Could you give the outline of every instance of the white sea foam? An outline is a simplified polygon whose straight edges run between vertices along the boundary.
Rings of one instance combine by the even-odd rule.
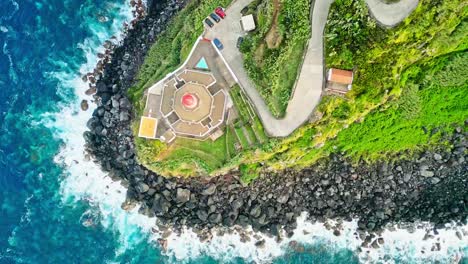
[[[95,33],[93,38],[89,38],[79,45],[86,57],[86,63],[81,66],[79,73],[60,72],[50,74],[61,81],[57,93],[66,98],[70,90],[75,94],[75,100],[69,104],[60,105],[61,111],[44,115],[45,124],[55,131],[55,136],[63,141],[64,145],[54,160],[66,169],[67,174],[61,185],[61,192],[64,202],[69,203],[79,200],[87,200],[90,204],[99,208],[103,226],[119,231],[121,240],[121,251],[145,238],[139,232],[148,233],[154,221],[137,213],[137,209],[128,213],[120,209],[120,205],[125,199],[126,190],[118,182],[114,182],[93,162],[86,159],[85,154],[83,133],[87,130],[86,124],[95,108],[95,104],[89,104],[89,109],[85,112],[80,109],[80,100],[92,100],[92,97],[84,95],[89,86],[81,80],[81,74],[92,71],[98,60],[96,53],[105,51],[101,44],[115,34],[118,39],[123,21],[129,21],[132,17],[131,11],[127,4],[120,8],[119,19],[114,20],[110,31],[102,30],[98,33],[96,27],[101,28],[98,24],[91,25]]]
[[[260,248],[255,247],[256,238],[244,243],[240,242],[240,236],[236,233],[228,235],[216,236],[208,243],[201,243],[193,232],[186,230],[181,236],[171,235],[168,239],[168,254],[178,260],[182,261],[204,255],[208,255],[226,261],[235,257],[240,257],[262,263],[268,263],[273,259],[282,255],[287,251],[293,251],[301,248],[296,246],[289,246],[295,242],[308,246],[319,246],[332,253],[345,249],[357,252],[362,242],[356,234],[357,226],[357,221],[343,222],[341,236],[335,236],[332,230],[327,230],[323,224],[307,222],[305,213],[298,220],[298,226],[293,236],[278,243],[275,239],[261,234],[255,234],[265,240],[265,246]],[[439,230],[439,234],[432,238],[423,240],[427,230],[431,230],[431,225],[425,223],[412,234],[405,229],[397,228],[393,231],[387,230],[383,233],[384,243],[380,248],[363,248],[359,256],[359,260],[364,263],[373,263],[379,261],[386,263],[426,263],[438,261],[442,263],[453,263],[456,258],[468,254],[468,241],[461,241],[455,234],[455,230],[459,230],[459,232],[468,231],[466,226],[458,228],[450,228],[446,230]],[[440,251],[431,251],[436,243],[440,243]]]
[[[60,112],[47,115],[45,119],[48,126],[56,131],[56,136],[65,142],[55,161],[66,169],[67,174],[61,185],[61,192],[64,202],[69,203],[79,200],[86,200],[100,211],[102,226],[119,232],[121,245],[118,254],[148,238],[145,234],[151,235],[149,239],[154,245],[160,234],[151,234],[151,230],[154,225],[154,220],[137,213],[137,208],[128,213],[119,207],[125,199],[126,190],[117,182],[113,182],[94,162],[86,160],[85,155],[83,132],[87,130],[86,123],[95,107],[92,103],[86,113],[80,110],[81,99],[91,100],[83,94],[88,87],[77,74],[61,73],[54,76],[61,79],[62,89],[71,89],[77,98],[68,105],[62,105]],[[268,262],[288,251],[295,250],[287,247],[291,241],[312,245],[318,244],[332,252],[344,249],[356,250],[362,242],[356,236],[357,221],[342,223],[341,236],[336,236],[321,224],[313,224],[307,221],[305,213],[298,221],[298,227],[291,238],[285,239],[278,243],[275,239],[261,234],[256,234],[266,241],[262,248],[255,246],[256,238],[243,244],[238,233],[215,236],[208,242],[203,243],[198,240],[195,233],[185,229],[180,236],[173,234],[167,238],[167,256],[175,262],[181,262],[207,255],[224,262],[237,257],[257,262]],[[425,263],[437,260],[447,263],[456,255],[463,251],[468,255],[468,242],[459,240],[455,235],[453,230],[443,230],[434,238],[422,241],[427,227],[418,229],[413,233],[399,229],[383,232],[384,245],[377,249],[365,249],[359,255],[361,262],[374,262],[381,259],[390,264],[396,259],[413,263],[420,262]],[[87,40],[80,46],[86,54],[87,62],[80,69],[81,73],[91,71],[98,60],[96,56],[102,43],[113,34],[117,33],[123,21],[115,21],[112,32],[96,32],[95,37]],[[131,16],[129,8],[123,8],[122,17],[130,20]],[[435,242],[440,242],[441,250],[433,253],[431,249]],[[463,230],[468,231],[465,225]]]

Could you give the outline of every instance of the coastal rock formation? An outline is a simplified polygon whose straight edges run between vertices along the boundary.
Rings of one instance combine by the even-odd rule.
[[[393,163],[382,162],[370,165],[362,162],[353,165],[338,153],[302,171],[289,170],[262,175],[250,185],[245,186],[241,183],[237,172],[209,179],[197,178],[188,180],[175,178],[169,179],[160,176],[138,164],[135,153],[131,121],[134,116],[125,92],[133,83],[136,74],[143,61],[147,51],[164,27],[164,22],[183,6],[184,2],[171,0],[164,4],[152,4],[148,15],[137,21],[129,31],[121,46],[116,47],[109,62],[103,66],[103,76],[96,80],[97,107],[87,125],[89,129],[84,135],[89,153],[96,159],[114,180],[120,180],[127,189],[127,200],[121,207],[129,210],[141,203],[140,213],[150,216],[157,216],[159,221],[179,227],[186,225],[199,229],[221,226],[250,225],[255,229],[277,235],[283,227],[288,232],[295,228],[296,217],[307,211],[311,220],[322,221],[329,218],[350,220],[358,217],[360,230],[375,231],[390,222],[413,222],[418,220],[431,221],[439,227],[451,221],[465,222],[467,218],[468,189],[467,138],[466,126],[454,128],[454,134],[445,136],[451,145],[450,149],[421,153],[412,161],[404,160]],[[374,248],[382,245],[385,241],[377,239],[367,243]],[[257,246],[262,247],[264,243],[258,242]]]
[[[89,107],[88,101],[86,100],[82,100],[80,104],[80,106],[83,111],[87,111]]]

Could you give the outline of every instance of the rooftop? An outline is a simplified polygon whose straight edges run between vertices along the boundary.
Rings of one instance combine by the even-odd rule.
[[[212,97],[209,92],[205,86],[193,83],[187,83],[175,92],[174,96],[172,100],[172,108],[181,119],[188,122],[198,122],[210,115],[212,104]],[[186,105],[189,104],[189,107]]]
[[[143,116],[140,121],[139,136],[141,137],[154,139],[156,135],[156,131],[158,122],[159,121],[155,118]]]
[[[157,139],[169,143],[179,136],[204,140],[208,138],[224,124],[229,102],[227,91],[233,84],[233,78],[222,59],[209,41],[199,38],[186,62],[178,69],[174,71],[148,89],[146,94],[147,98],[146,104],[140,124],[139,136],[151,139]]]
[[[251,31],[255,29],[256,28],[254,18],[252,14],[244,16],[241,19],[242,27],[244,30],[245,31]]]
[[[353,73],[352,71],[344,70],[333,68],[331,68],[328,73],[327,81],[328,80],[329,81],[338,83],[343,84],[348,84],[346,85],[352,84],[353,80]]]

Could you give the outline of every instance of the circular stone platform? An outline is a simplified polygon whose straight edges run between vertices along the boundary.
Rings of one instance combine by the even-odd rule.
[[[198,122],[204,119],[210,114],[213,100],[211,95],[205,86],[197,84],[191,83],[187,83],[176,91],[174,98],[174,109],[177,114],[182,120],[190,122]]]

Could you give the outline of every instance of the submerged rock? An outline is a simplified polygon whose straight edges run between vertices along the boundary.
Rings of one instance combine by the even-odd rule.
[[[87,111],[89,108],[88,101],[86,100],[82,100],[80,104],[81,108],[83,111]]]
[[[264,248],[265,246],[265,240],[263,239],[261,240],[260,240],[256,242],[255,241],[255,246],[259,248]]]

